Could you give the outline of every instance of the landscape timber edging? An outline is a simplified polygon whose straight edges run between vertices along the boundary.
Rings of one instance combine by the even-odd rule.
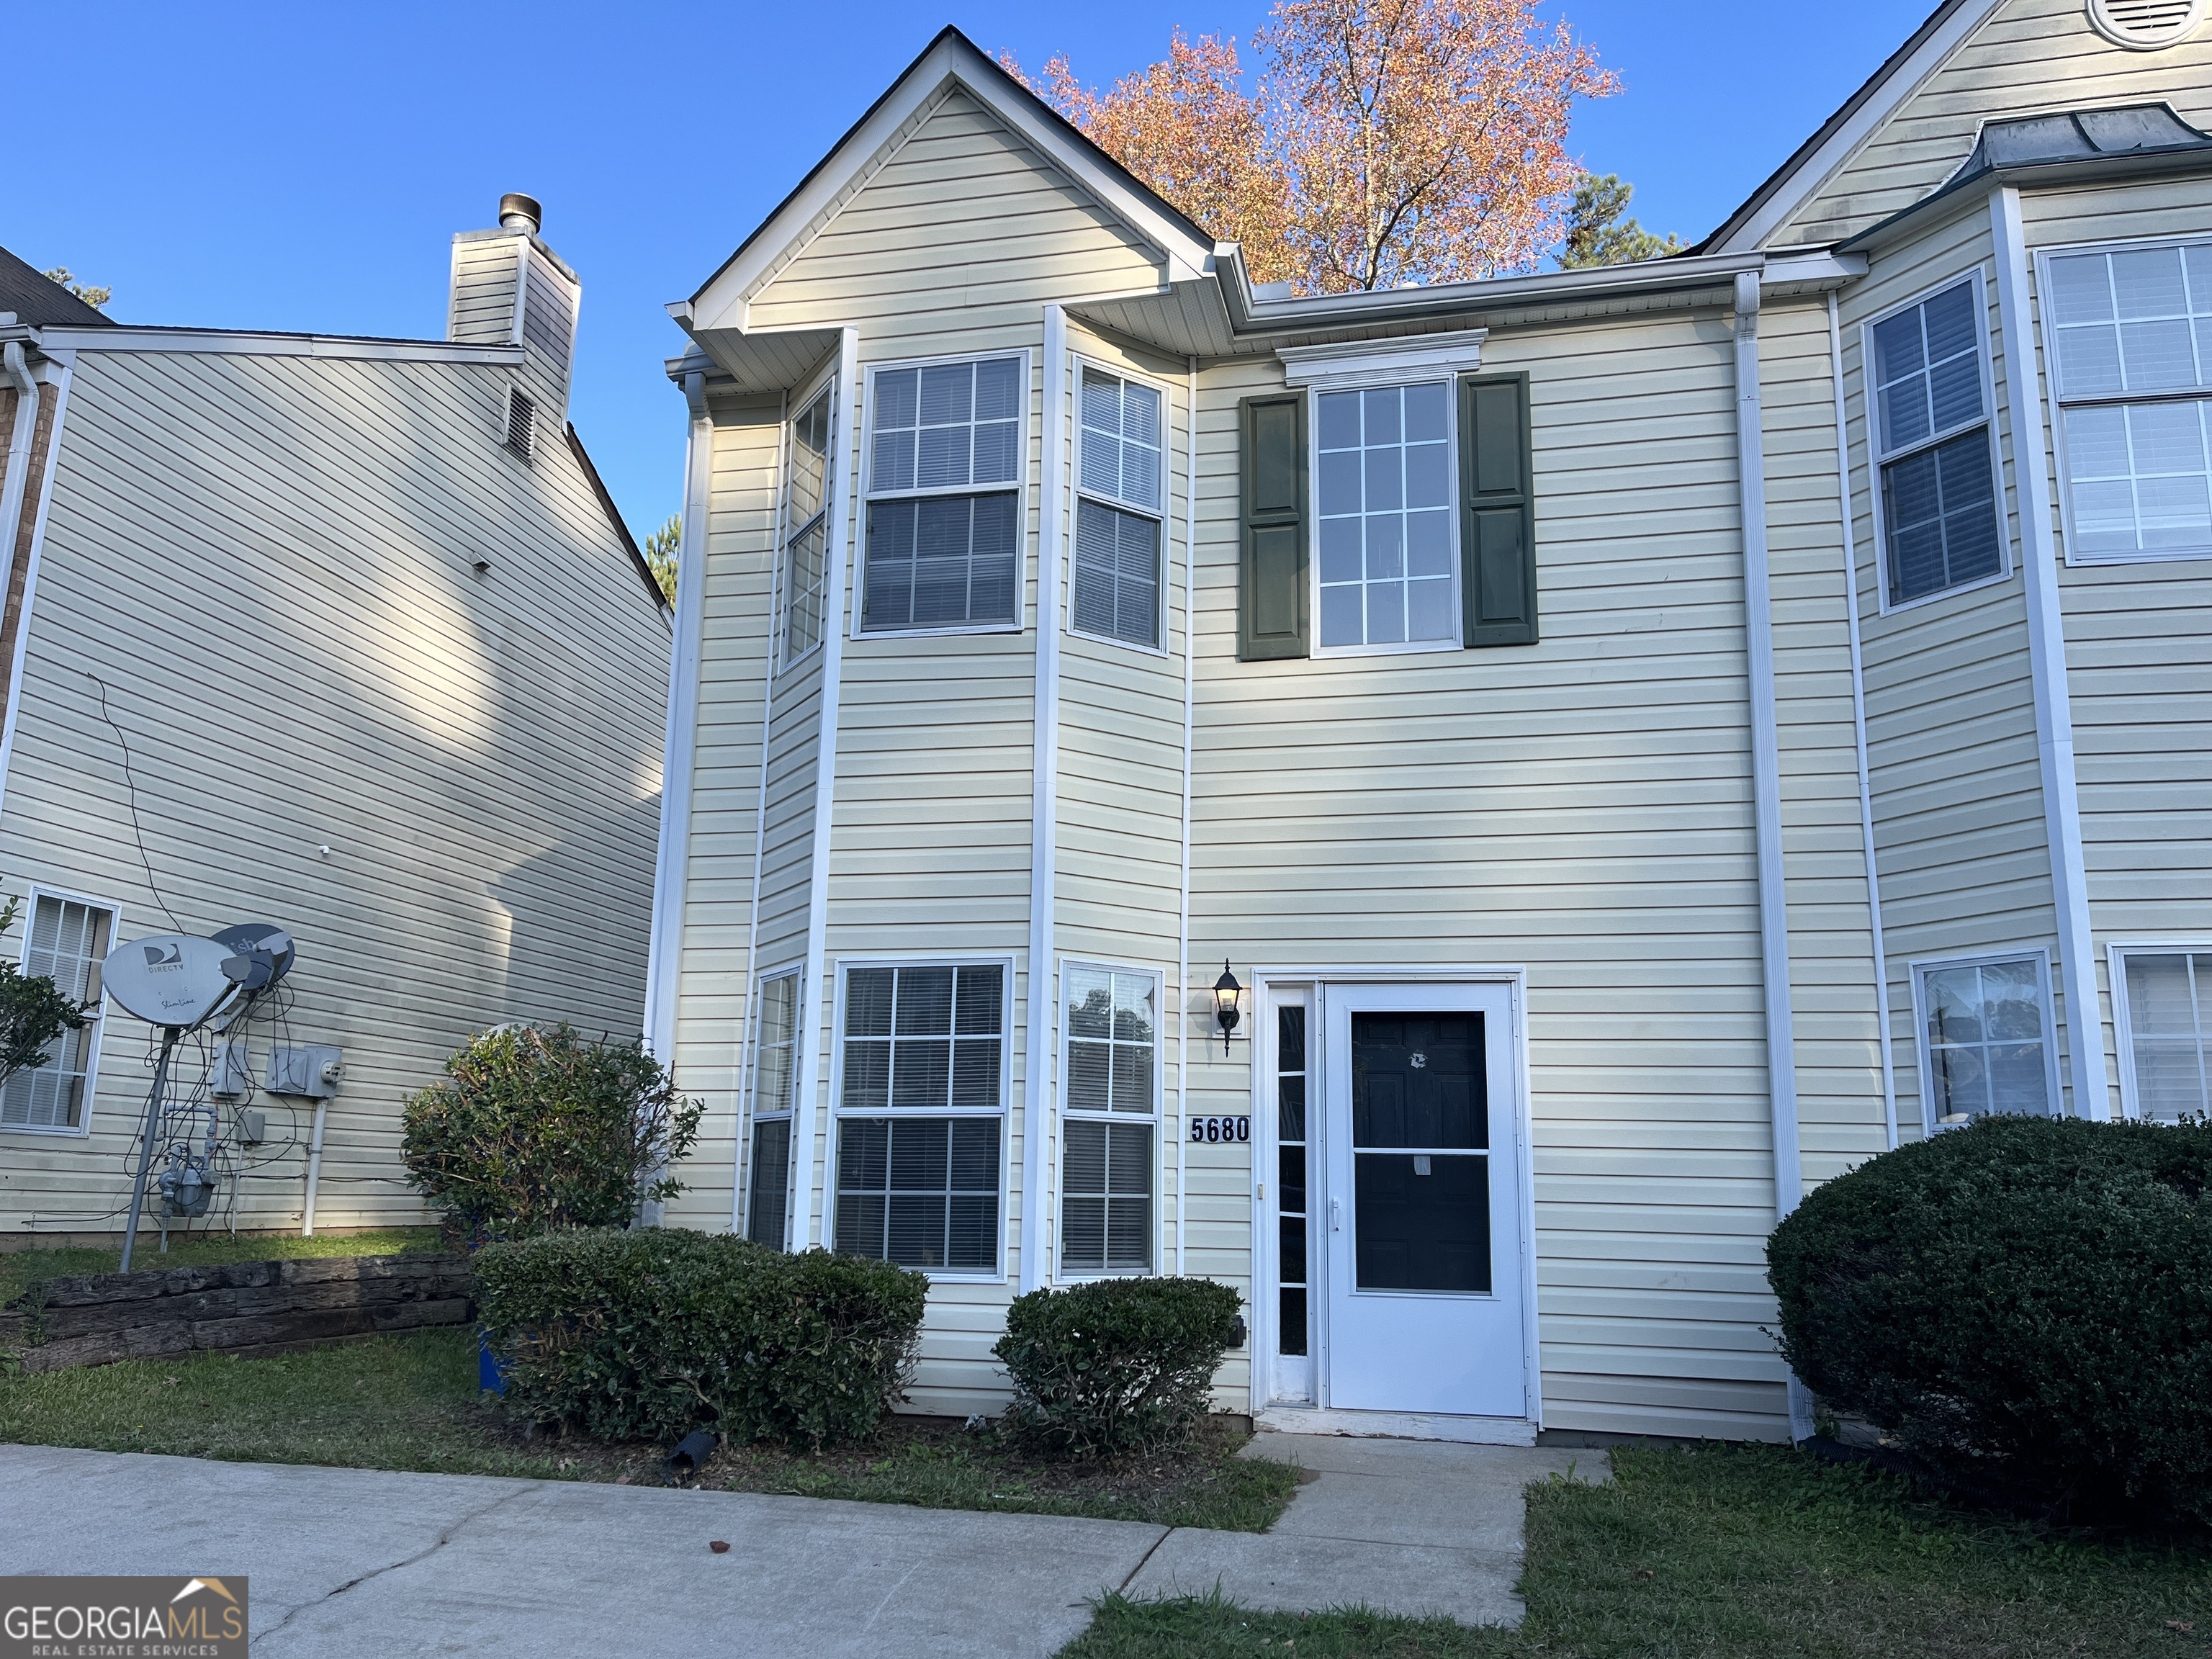
[[[56,1278],[44,1282],[0,1310],[0,1353],[11,1353],[26,1372],[41,1372],[139,1358],[179,1358],[196,1352],[256,1356],[420,1328],[466,1324],[473,1318],[468,1261],[461,1255],[421,1254],[275,1260]]]

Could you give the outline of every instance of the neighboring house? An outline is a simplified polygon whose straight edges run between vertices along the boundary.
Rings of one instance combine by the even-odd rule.
[[[2202,1109],[2212,984],[2212,521],[2204,424],[2212,388],[2211,40],[2199,4],[1951,0],[1700,249],[1655,263],[1320,299],[1268,288],[948,30],[678,313],[696,348],[673,365],[693,418],[651,1028],[717,1127],[672,1217],[925,1266],[934,1277],[916,1403],[965,1411],[1004,1397],[989,1349],[1016,1292],[1102,1274],[1189,1272],[1244,1291],[1251,1339],[1219,1375],[1219,1398],[1282,1423],[1510,1440],[1547,1429],[1775,1438],[1807,1422],[1771,1341],[1762,1241],[1805,1189],[1896,1142],[1990,1109],[2156,1117]],[[1243,989],[1225,1041],[1214,1007],[1224,963]]]
[[[283,988],[242,1028],[253,1086],[234,1093],[206,1035],[186,1048],[155,1168],[212,1151],[217,1192],[195,1227],[298,1228],[311,1200],[317,1225],[348,1227],[422,1219],[398,1158],[401,1105],[471,1033],[503,1021],[567,1019],[623,1036],[641,1028],[669,647],[668,614],[566,417],[579,283],[538,236],[536,204],[507,198],[499,228],[455,238],[448,340],[403,340],[116,325],[9,255],[0,254],[0,445],[5,445],[5,726],[0,741],[0,887],[23,904],[4,947],[76,994],[96,994],[95,962],[133,936],[265,921],[295,935],[297,960]],[[110,1007],[101,1023],[0,1090],[0,1231],[114,1235],[120,1228],[150,1079],[151,1030]],[[326,1102],[267,1088],[273,1048],[338,1049],[343,1077]]]

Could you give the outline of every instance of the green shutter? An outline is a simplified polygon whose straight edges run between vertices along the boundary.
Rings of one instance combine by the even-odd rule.
[[[1306,424],[1304,396],[1297,392],[1247,398],[1242,405],[1242,521],[1239,572],[1238,655],[1241,661],[1303,658],[1308,655],[1308,562],[1306,526]]]
[[[1462,540],[1464,644],[1469,647],[1534,644],[1539,641],[1528,376],[1514,374],[1462,378],[1460,382]]]

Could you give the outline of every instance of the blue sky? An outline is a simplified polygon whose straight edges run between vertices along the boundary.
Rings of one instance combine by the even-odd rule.
[[[641,535],[676,508],[680,491],[683,404],[659,367],[683,343],[661,307],[691,292],[946,21],[1033,67],[1063,49],[1085,79],[1103,82],[1161,56],[1172,27],[1250,38],[1267,0],[1122,0],[1080,9],[958,3],[943,9],[831,0],[798,5],[568,5],[121,3],[102,7],[95,46],[71,55],[67,72],[17,78],[13,132],[39,135],[0,216],[0,241],[40,268],[59,264],[113,289],[117,320],[432,337],[442,334],[450,234],[489,225],[501,192],[525,189],[545,203],[545,237],[582,275],[585,297],[572,415],[628,520]],[[1777,7],[1769,0],[1544,0],[1540,15],[1569,21],[1627,82],[1621,96],[1581,109],[1570,143],[1588,166],[1632,179],[1646,227],[1701,236],[1792,150],[1917,25],[1935,0],[1858,0],[1853,6]]]

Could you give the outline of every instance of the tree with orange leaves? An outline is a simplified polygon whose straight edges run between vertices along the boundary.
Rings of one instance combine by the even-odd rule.
[[[1065,57],[1054,57],[1033,88],[1109,155],[1217,236],[1239,242],[1255,281],[1290,280],[1303,293],[1333,293],[1463,280],[1530,267],[1557,240],[1580,170],[1565,150],[1570,113],[1576,100],[1611,95],[1620,82],[1562,23],[1546,32],[1534,17],[1535,0],[1279,0],[1256,42],[1267,66],[1254,92],[1244,92],[1234,41],[1204,36],[1193,46],[1177,32],[1168,58],[1097,94],[1077,81]]]

